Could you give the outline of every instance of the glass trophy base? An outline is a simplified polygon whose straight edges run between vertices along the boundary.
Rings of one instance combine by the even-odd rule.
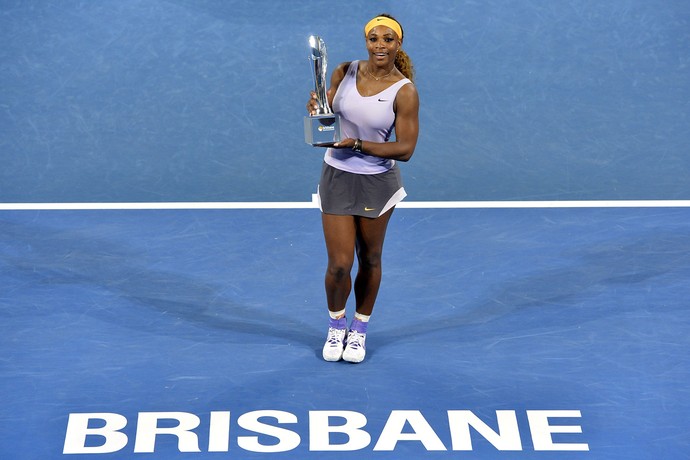
[[[338,115],[334,114],[324,114],[304,117],[304,124],[305,142],[313,146],[322,147],[328,147],[341,140],[340,123],[340,119]]]

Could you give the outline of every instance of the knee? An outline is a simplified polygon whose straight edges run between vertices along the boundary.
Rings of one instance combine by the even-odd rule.
[[[349,277],[352,266],[352,263],[342,262],[334,262],[329,262],[327,270],[327,274],[337,282],[341,281]]]
[[[362,269],[371,270],[380,269],[381,265],[381,259],[382,259],[380,251],[368,251],[365,253],[359,253],[358,258],[359,265]]]

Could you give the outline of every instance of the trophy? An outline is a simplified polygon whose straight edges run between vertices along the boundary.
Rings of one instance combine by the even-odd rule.
[[[327,70],[327,54],[325,42],[318,36],[312,35],[309,37],[310,59],[312,66],[315,91],[318,106],[316,114],[304,117],[305,142],[314,146],[328,147],[341,140],[340,125],[340,120],[338,115],[333,113],[329,105],[326,90],[327,84],[326,80]]]

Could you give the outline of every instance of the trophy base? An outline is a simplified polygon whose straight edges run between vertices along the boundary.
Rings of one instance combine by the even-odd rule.
[[[336,114],[326,114],[322,115],[308,116],[304,117],[304,126],[305,142],[313,146],[320,147],[329,147],[341,140],[340,123],[340,117]]]

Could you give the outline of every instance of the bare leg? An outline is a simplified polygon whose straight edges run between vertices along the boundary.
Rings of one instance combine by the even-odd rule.
[[[358,262],[358,271],[355,281],[356,312],[365,315],[371,315],[378,293],[382,276],[381,260],[384,241],[388,223],[393,212],[394,208],[379,217],[374,219],[362,217],[356,217],[356,246]]]
[[[325,277],[325,286],[328,309],[335,312],[344,309],[352,287],[351,272],[354,261],[356,234],[355,216],[343,216],[322,213],[322,220],[323,228],[328,257],[328,264]]]

